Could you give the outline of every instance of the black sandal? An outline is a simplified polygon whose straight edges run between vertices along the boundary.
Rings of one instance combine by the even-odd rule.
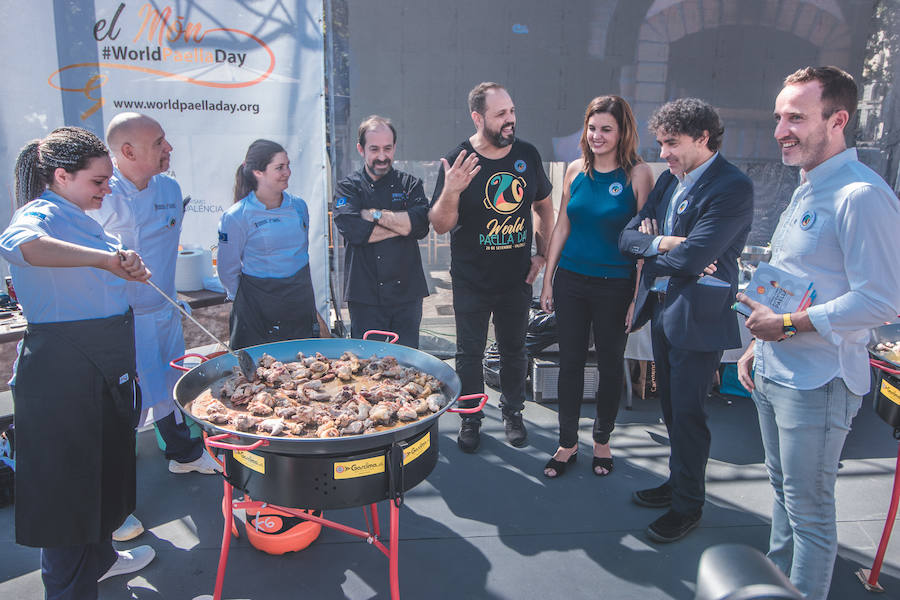
[[[614,469],[614,462],[612,457],[598,457],[594,456],[592,462],[592,472],[597,476],[608,476]],[[606,473],[598,473],[596,469],[599,467],[605,469]]]
[[[575,463],[577,458],[577,452],[572,454],[568,460],[564,462],[551,457],[551,458],[544,467],[544,476],[548,478],[557,478],[564,474],[567,466]],[[554,469],[557,473],[554,475],[548,475],[546,472],[547,469]]]

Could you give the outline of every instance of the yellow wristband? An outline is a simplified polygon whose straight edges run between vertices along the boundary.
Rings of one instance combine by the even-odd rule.
[[[792,327],[793,325],[790,313],[784,313],[783,315],[782,313],[783,325],[785,327]]]

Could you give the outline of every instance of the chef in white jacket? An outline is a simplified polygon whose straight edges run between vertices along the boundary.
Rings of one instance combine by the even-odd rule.
[[[136,113],[121,113],[111,119],[106,133],[107,143],[115,159],[114,173],[109,182],[112,193],[105,197],[101,208],[87,213],[100,223],[106,231],[118,237],[124,247],[139,252],[153,273],[152,281],[174,298],[175,294],[175,269],[184,212],[184,204],[179,184],[165,173],[169,167],[169,156],[172,149],[160,124],[150,117]],[[180,373],[169,367],[169,361],[184,354],[184,341],[180,313],[155,290],[146,284],[129,283],[127,289],[129,303],[134,309],[137,368],[143,392],[143,410],[140,426],[154,423],[165,444],[170,473],[198,472],[210,475],[221,467],[205,452],[200,438],[191,439],[189,430],[175,406],[172,391]],[[137,537],[144,529],[133,514],[113,536],[117,541]]]

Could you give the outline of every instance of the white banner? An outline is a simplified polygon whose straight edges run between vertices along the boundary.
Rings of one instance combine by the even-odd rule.
[[[305,199],[311,212],[310,252],[313,281],[320,310],[326,305],[328,295],[326,150],[325,141],[323,17],[321,0],[252,2],[226,0],[162,3],[103,0],[72,2],[35,1],[1,3],[0,12],[8,30],[0,45],[6,64],[0,116],[0,179],[10,198],[0,217],[7,224],[14,207],[13,167],[19,150],[26,142],[65,124],[85,127],[102,137],[109,120],[120,111],[144,112],[161,123],[173,148],[170,174],[179,181],[185,196],[190,196],[181,243],[210,249],[216,242],[217,221],[233,200],[234,174],[252,140],[260,138],[272,139],[287,148],[293,173],[288,191]]]

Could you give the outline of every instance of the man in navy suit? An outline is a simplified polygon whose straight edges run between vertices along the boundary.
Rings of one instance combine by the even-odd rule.
[[[651,117],[649,125],[656,138],[669,169],[659,177],[642,210],[629,223],[620,235],[619,248],[623,254],[644,261],[634,312],[634,328],[652,321],[651,335],[662,409],[670,441],[669,479],[659,487],[634,492],[633,499],[638,505],[670,510],[648,526],[647,535],[656,542],[678,541],[699,524],[705,497],[705,471],[710,449],[710,436],[704,404],[724,349],[741,347],[738,323],[731,308],[737,289],[738,273],[737,260],[750,230],[753,214],[753,187],[749,178],[717,153],[725,130],[715,109],[701,100],[689,98],[672,101],[659,108]]]

